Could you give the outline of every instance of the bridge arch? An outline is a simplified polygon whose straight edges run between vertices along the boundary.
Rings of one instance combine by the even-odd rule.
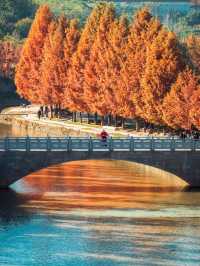
[[[0,167],[1,171],[0,175],[0,187],[3,188],[7,187],[18,180],[34,172],[47,167],[58,164],[72,161],[93,159],[95,160],[104,159],[121,160],[138,163],[153,167],[170,173],[180,178],[190,185],[196,187],[200,187],[200,168],[199,164],[200,152],[175,151],[171,152],[167,151],[158,152],[144,151],[136,152],[116,151],[112,152],[108,151],[95,152],[75,151],[70,152],[60,151],[47,152],[45,151],[32,151],[28,152],[18,151],[10,151],[8,152],[0,152]]]

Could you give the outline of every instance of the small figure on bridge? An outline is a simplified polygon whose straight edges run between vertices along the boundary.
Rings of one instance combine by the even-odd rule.
[[[100,134],[100,135],[102,142],[105,142],[105,144],[109,135],[104,129],[103,129],[101,133]]]

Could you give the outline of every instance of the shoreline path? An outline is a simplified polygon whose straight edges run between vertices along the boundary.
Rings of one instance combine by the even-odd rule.
[[[150,134],[147,132],[140,131],[138,132],[132,129],[125,129],[117,128],[110,126],[104,126],[89,124],[84,123],[76,122],[75,123],[70,120],[65,118],[63,119],[38,118],[37,113],[39,109],[39,105],[30,105],[26,106],[23,106],[11,107],[4,109],[1,113],[2,117],[8,116],[13,117],[13,118],[18,120],[37,123],[42,126],[56,127],[60,127],[64,129],[67,129],[79,132],[82,132],[89,136],[94,135],[99,136],[99,135],[103,128],[108,132],[110,136],[115,137],[171,137],[167,134],[165,134],[157,132]],[[4,123],[3,119],[0,118],[0,122]]]

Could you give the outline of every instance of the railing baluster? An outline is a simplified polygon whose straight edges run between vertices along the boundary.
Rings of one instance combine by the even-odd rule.
[[[47,151],[51,151],[51,141],[50,137],[47,137]]]
[[[171,140],[170,147],[171,151],[175,151],[175,141],[174,136]]]
[[[67,150],[70,151],[72,150],[72,141],[70,136],[68,139],[67,147],[68,145]]]
[[[27,152],[30,151],[30,139],[28,135],[26,138],[26,150]]]
[[[7,136],[4,141],[4,147],[5,151],[9,151],[9,138]]]
[[[155,150],[154,143],[154,138],[152,136],[151,141],[151,151],[154,151]]]
[[[109,142],[109,151],[113,151],[113,141],[112,137],[110,137]]]
[[[132,136],[130,139],[130,151],[133,152],[134,150],[134,138]]]

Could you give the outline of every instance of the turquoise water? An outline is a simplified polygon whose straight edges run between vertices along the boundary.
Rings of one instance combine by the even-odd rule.
[[[11,190],[0,192],[0,266],[56,266],[70,266],[74,265],[87,266],[142,265],[146,266],[167,265],[185,266],[200,265],[200,192],[189,190],[181,180],[174,176],[145,166],[121,161],[78,161],[51,167],[32,174],[13,185]]]

